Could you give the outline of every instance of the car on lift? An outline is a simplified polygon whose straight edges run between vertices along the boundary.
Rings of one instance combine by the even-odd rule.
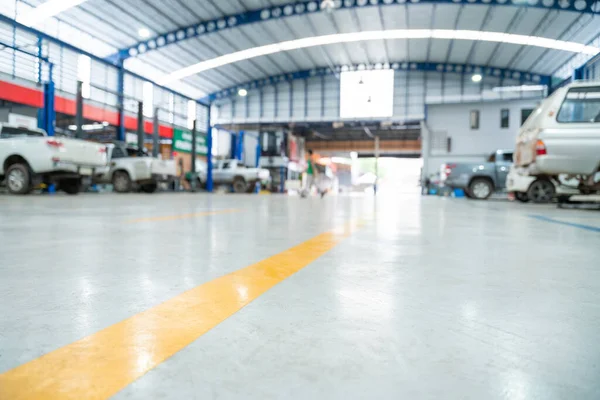
[[[114,142],[107,145],[107,150],[109,162],[108,166],[103,169],[98,171],[94,178],[94,182],[98,184],[112,184],[115,192],[120,193],[127,193],[138,189],[146,193],[152,193],[156,191],[160,183],[165,183],[169,184],[175,180],[177,175],[177,168],[174,160],[163,160],[150,156],[144,148],[141,153],[138,149],[127,147],[123,142]]]
[[[576,82],[558,89],[533,112],[521,128],[517,140],[515,155],[515,167],[510,178],[510,190],[521,197],[525,192],[529,198],[539,192],[546,200],[556,196],[556,188],[561,186],[561,176],[570,181],[576,181],[575,188],[582,194],[592,194],[600,191],[600,108],[600,84],[596,82]]]
[[[505,189],[506,178],[508,174],[513,161],[513,152],[509,150],[498,150],[489,156],[485,162],[453,163],[443,163],[440,169],[441,181],[442,184],[453,189],[463,189],[467,198],[482,200],[488,199],[495,192],[499,192]]]
[[[506,188],[509,193],[513,194],[515,199],[523,203],[530,202],[541,204],[552,202],[556,197],[560,202],[567,201],[570,196],[579,194],[578,186],[579,182],[577,179],[570,178],[566,175],[558,175],[552,180],[529,175],[521,171],[520,168],[513,165],[507,177]]]
[[[270,173],[267,169],[259,168],[250,168],[244,165],[241,161],[234,159],[226,159],[224,160],[217,160],[213,162],[213,183],[217,185],[232,185],[234,193],[245,193],[253,191],[257,183],[266,184],[270,181]],[[198,186],[205,187],[207,179],[207,166],[206,162],[198,160],[196,164],[196,169],[198,173]]]
[[[17,126],[1,123],[0,128],[0,182],[4,182],[10,194],[28,194],[36,187],[42,184],[50,185],[54,184],[58,189],[70,194],[76,194],[80,192],[84,179],[91,179],[96,170],[107,167],[107,150],[105,145],[88,141],[63,137],[49,137],[44,130]]]

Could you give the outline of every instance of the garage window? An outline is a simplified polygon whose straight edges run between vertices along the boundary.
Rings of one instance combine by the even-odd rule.
[[[521,112],[521,126],[525,123],[531,114],[533,113],[534,109],[522,109]]]
[[[479,110],[472,110],[470,113],[470,128],[473,130],[478,130],[480,125],[480,114]]]
[[[557,121],[563,123],[596,123],[600,122],[600,86],[596,87],[583,87],[570,89],[561,107],[557,117]]]
[[[502,109],[501,112],[501,128],[509,128],[510,110],[508,109]]]

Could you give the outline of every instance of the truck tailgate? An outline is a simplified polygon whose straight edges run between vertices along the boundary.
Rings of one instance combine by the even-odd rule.
[[[106,145],[82,140],[66,138],[56,138],[55,141],[61,146],[57,147],[57,156],[61,162],[66,162],[81,166],[92,167],[96,167],[105,166],[107,163]]]
[[[177,169],[175,160],[167,160],[153,159],[152,161],[151,170],[153,175],[162,175],[177,176]]]

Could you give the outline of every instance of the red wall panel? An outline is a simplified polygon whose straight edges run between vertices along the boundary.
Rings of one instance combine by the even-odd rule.
[[[0,99],[39,108],[43,107],[43,93],[35,89],[24,87],[7,82],[0,81]]]
[[[21,86],[8,82],[0,81],[0,99],[39,108],[43,107],[43,92],[38,90]],[[91,105],[84,104],[83,113],[85,118],[93,121],[100,122],[106,121],[113,125],[119,125],[118,113],[114,111]],[[56,112],[74,116],[76,113],[76,101],[59,96],[55,96],[55,106]],[[173,138],[173,128],[165,125],[159,125],[159,136],[166,138]],[[125,116],[125,125],[126,129],[134,131],[137,129],[137,117]],[[145,121],[144,126],[144,131],[149,134],[153,134],[153,123],[149,121]]]

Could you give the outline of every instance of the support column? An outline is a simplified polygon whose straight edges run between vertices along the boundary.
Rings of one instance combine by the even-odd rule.
[[[152,154],[155,158],[159,156],[159,148],[160,144],[159,137],[159,108],[155,108],[154,112],[153,123],[153,141]]]
[[[380,145],[380,141],[378,136],[375,136],[375,174],[376,176],[374,188],[374,193],[377,194],[377,190],[379,177],[379,159]]]
[[[43,107],[40,111],[38,117],[38,126],[46,131],[49,136],[54,136],[55,132],[55,89],[52,74],[52,63],[49,66],[49,81],[44,84]]]
[[[125,142],[126,138],[125,120],[124,97],[124,73],[123,60],[120,60],[118,64],[117,80],[118,106],[118,119],[117,140]]]
[[[194,119],[192,127],[192,133],[191,131],[192,138],[191,161],[191,180],[190,184],[192,192],[196,192],[197,186],[196,166],[197,152],[197,121],[198,120]]]
[[[83,138],[83,92],[82,94],[83,88],[83,82],[79,81],[77,83],[76,106],[76,132],[75,137],[79,139]]]
[[[259,131],[256,148],[256,155],[255,166],[258,167],[260,166],[260,159],[262,150],[261,143],[261,136]]]
[[[235,159],[242,161],[244,150],[244,131],[240,131],[237,136],[236,147]]]
[[[206,140],[207,146],[207,177],[206,188],[208,192],[213,192],[213,177],[212,152],[213,142],[211,120],[211,106],[208,107],[207,126]]]
[[[143,106],[143,102],[138,102],[137,125],[137,139],[138,151],[138,155],[143,155],[144,143],[145,136],[144,125]]]
[[[237,142],[238,138],[237,135],[230,132],[230,145],[229,158],[232,159],[236,159],[237,147]]]

